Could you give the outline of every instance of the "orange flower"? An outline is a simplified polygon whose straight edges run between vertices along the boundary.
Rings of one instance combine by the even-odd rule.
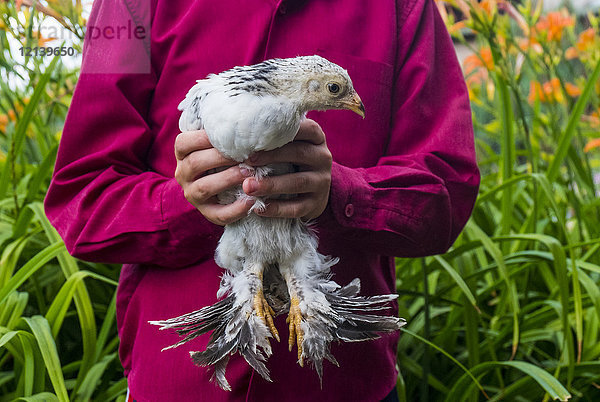
[[[464,72],[467,84],[470,88],[474,85],[480,84],[488,79],[488,72],[494,69],[494,63],[490,47],[484,47],[480,49],[479,54],[472,54],[466,57],[463,62]]]
[[[597,109],[597,110],[593,112],[589,115],[582,115],[581,120],[586,122],[590,124],[590,126],[594,129],[599,129],[600,127],[600,109]]]
[[[552,78],[551,80],[542,84],[536,81],[531,81],[530,86],[530,92],[527,100],[531,103],[533,103],[537,100],[544,103],[551,103],[555,102],[559,103],[564,102],[564,98],[558,78]]]
[[[495,0],[482,0],[479,4],[479,6],[490,18],[497,9],[497,1]]]
[[[461,30],[466,27],[465,21],[459,21],[452,25],[447,27],[448,31],[450,35],[455,35],[459,33],[460,33]]]
[[[579,34],[578,40],[575,46],[579,51],[583,52],[591,48],[595,41],[595,32],[594,28],[589,28]]]
[[[563,10],[551,12],[544,16],[542,16],[535,26],[535,31],[539,33],[539,35],[544,36],[547,41],[561,41],[563,30],[568,27],[573,27],[575,23],[575,18],[569,14],[566,9],[561,9]]]
[[[8,124],[9,120],[8,116],[3,114],[4,115],[0,115],[0,132],[2,132],[4,133]]]
[[[565,54],[565,58],[568,60],[572,60],[577,58],[579,54],[576,48],[572,47],[570,47],[566,49]]]
[[[584,148],[584,152],[588,152],[595,148],[599,148],[600,146],[600,138],[596,138],[589,141],[588,142],[585,146]]]
[[[564,99],[560,86],[560,81],[556,78],[552,78],[550,81],[543,84],[543,88],[544,94],[547,98],[547,99],[555,101],[561,103]]]
[[[581,95],[581,89],[575,85],[571,83],[567,82],[565,85],[565,89],[568,95],[572,97],[576,97]]]
[[[531,80],[530,85],[530,89],[528,99],[529,103],[533,103],[537,100],[544,101],[544,94],[540,82]]]
[[[531,36],[527,38],[521,38],[518,40],[518,44],[520,49],[525,52],[529,51],[531,49],[537,54],[541,54],[543,53],[543,49],[541,45],[537,40],[535,37]]]
[[[493,70],[494,64],[492,53],[490,47],[482,47],[479,52],[479,54],[474,54],[467,56],[464,60],[463,64],[465,68],[465,71],[467,74],[471,72],[476,69],[484,67],[488,70]]]

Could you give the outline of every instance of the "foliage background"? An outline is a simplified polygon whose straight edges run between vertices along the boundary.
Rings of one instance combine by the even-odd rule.
[[[503,1],[450,0],[437,3],[453,37],[473,50],[463,63],[472,103],[478,156],[483,176],[479,199],[465,231],[447,254],[420,259],[397,259],[397,278],[401,315],[409,320],[398,348],[399,367],[398,390],[400,400],[497,400],[534,401],[551,399],[592,401],[600,399],[600,135],[600,40],[597,16],[577,16],[565,9],[542,14],[541,3],[524,2],[519,7]],[[53,22],[70,35],[68,44],[80,53],[85,23],[80,0],[0,1],[0,343],[0,400],[123,400],[126,388],[117,354],[114,304],[118,267],[84,262],[71,258],[44,215],[41,203],[48,185],[60,135],[78,73],[77,66],[59,57],[21,57],[19,46],[62,46],[68,43],[43,36],[43,23]]]

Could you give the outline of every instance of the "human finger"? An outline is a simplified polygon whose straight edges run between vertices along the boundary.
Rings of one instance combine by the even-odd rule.
[[[175,155],[178,160],[183,160],[186,156],[195,151],[211,148],[213,148],[204,130],[198,130],[194,131],[182,132],[176,137],[174,147]]]
[[[326,139],[325,134],[319,124],[315,121],[311,119],[304,119],[301,123],[297,134],[293,141],[304,141],[309,142],[313,144],[318,145],[325,143]]]
[[[253,177],[246,178],[243,182],[243,189],[246,194],[254,196],[266,196],[280,194],[298,194],[316,192],[325,185],[330,185],[327,181],[326,175],[313,171],[305,171],[277,176],[266,177],[259,180]]]
[[[181,183],[194,181],[205,174],[208,171],[215,169],[231,166],[238,163],[227,158],[214,148],[209,148],[207,149],[199,150],[191,153],[181,160],[178,160],[175,175],[176,179]]]
[[[201,209],[202,214],[210,221],[218,225],[223,226],[234,222],[248,215],[249,210],[253,206],[255,201],[251,199],[241,199],[229,204],[224,205],[215,203],[203,205]]]
[[[304,218],[311,219],[317,217],[323,211],[319,211],[315,216],[315,212],[313,209],[313,203],[309,197],[300,196],[296,198],[285,200],[268,200],[268,203],[264,209],[256,212],[258,215],[266,217],[289,218]]]
[[[291,163],[300,166],[310,166],[316,168],[323,168],[330,167],[332,163],[332,157],[331,153],[325,144],[319,145],[315,145],[311,143],[303,141],[293,141],[280,148],[270,151],[260,152],[252,155],[246,163],[255,166],[262,166],[277,163]]]
[[[220,193],[235,186],[239,185],[244,181],[245,177],[238,166],[233,166],[225,170],[202,177],[184,186],[184,194],[187,200],[191,202],[194,205],[199,205]]]

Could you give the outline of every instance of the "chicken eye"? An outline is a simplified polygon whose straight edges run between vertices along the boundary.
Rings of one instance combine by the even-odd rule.
[[[334,83],[330,83],[326,85],[330,93],[335,94],[339,93],[340,89],[340,87],[338,84]]]

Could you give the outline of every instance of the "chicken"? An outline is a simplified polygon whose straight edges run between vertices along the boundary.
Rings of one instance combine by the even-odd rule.
[[[166,349],[177,346],[212,330],[211,338],[205,351],[191,353],[192,358],[198,366],[211,366],[215,369],[212,378],[223,390],[231,389],[224,374],[230,355],[237,352],[265,379],[271,380],[264,362],[271,355],[270,338],[281,339],[272,319],[279,314],[288,313],[289,336],[288,341],[290,351],[296,346],[300,366],[307,360],[312,363],[321,379],[324,359],[338,365],[329,348],[331,341],[361,341],[379,338],[378,333],[396,331],[405,323],[403,319],[379,314],[398,295],[359,296],[360,280],[355,279],[343,287],[332,280],[331,268],[339,260],[319,254],[317,237],[308,224],[299,219],[261,217],[252,211],[264,208],[268,200],[257,197],[247,217],[226,226],[215,253],[216,263],[225,270],[217,296],[221,301],[180,317],[150,322],[164,329],[172,329],[185,338]],[[193,86],[179,106],[182,113],[179,123],[181,131],[205,130],[212,145],[226,157],[239,162],[259,180],[265,176],[294,172],[292,164],[279,164],[262,167],[252,167],[242,163],[254,152],[276,149],[292,141],[308,110],[348,109],[364,117],[364,107],[346,70],[320,56],[305,56],[288,59],[271,59],[255,65],[236,67],[216,75],[210,75]],[[225,205],[248,196],[238,187],[219,194],[219,202]]]

